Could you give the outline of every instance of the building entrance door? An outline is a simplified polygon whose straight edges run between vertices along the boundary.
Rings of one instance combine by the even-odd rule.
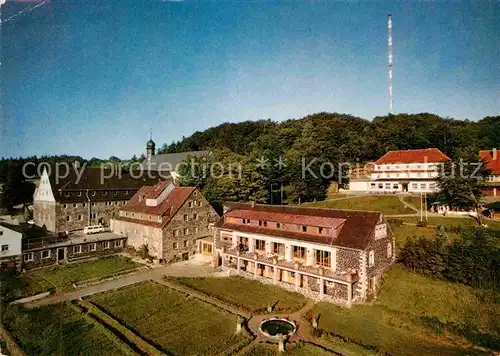
[[[57,259],[58,261],[63,260],[67,259],[66,258],[65,253],[65,248],[59,248],[57,251]]]
[[[408,183],[402,183],[402,191],[404,192],[408,192]]]

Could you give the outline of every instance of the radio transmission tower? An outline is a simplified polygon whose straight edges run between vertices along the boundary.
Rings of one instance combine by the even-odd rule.
[[[392,114],[393,110],[392,84],[392,68],[393,64],[392,45],[392,16],[390,12],[388,15],[388,57],[389,89],[389,114]]]

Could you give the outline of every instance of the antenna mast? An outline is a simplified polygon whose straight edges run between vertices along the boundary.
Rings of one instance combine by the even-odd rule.
[[[392,46],[392,16],[390,12],[388,15],[388,59],[389,81],[389,114],[392,114],[393,108],[392,87],[392,67],[393,63]]]

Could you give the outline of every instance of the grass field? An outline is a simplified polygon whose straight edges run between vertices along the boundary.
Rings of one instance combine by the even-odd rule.
[[[210,278],[176,278],[175,280],[189,287],[199,291],[242,309],[253,312],[257,311],[264,312],[265,308],[270,304],[277,303],[274,310],[276,312],[286,312],[295,311],[301,308],[306,302],[306,298],[300,294],[291,292],[279,287],[260,283],[260,282],[237,276],[232,277]]]
[[[72,263],[65,265],[50,267],[28,272],[27,274],[31,279],[46,280],[55,287],[61,287],[68,286],[74,283],[82,282],[86,280],[103,278],[131,269],[141,266],[140,265],[122,256],[111,256],[105,258],[84,262],[76,263]]]
[[[362,210],[369,211],[381,211],[386,215],[409,214],[415,213],[414,211],[404,206],[404,204],[399,200],[397,196],[384,196],[375,195],[371,196],[359,196],[346,199],[325,201],[304,204],[304,206],[320,207],[338,209]]]
[[[324,350],[322,348],[306,343],[297,343],[293,344],[287,344],[284,355],[289,356],[323,356],[332,355],[332,353]],[[245,352],[240,355],[257,356],[274,356],[278,354],[278,344],[260,343],[259,344],[253,345]]]
[[[78,311],[68,304],[56,304],[33,309],[24,309],[19,306],[9,307],[3,316],[3,324],[10,332],[24,352],[29,355],[87,355],[91,356],[100,355],[126,355],[121,346],[111,338],[85,319]]]
[[[420,211],[421,205],[421,200],[420,196],[417,196],[409,195],[407,196],[403,196],[403,200],[407,203],[411,205]]]
[[[222,354],[234,347],[241,347],[250,341],[249,336],[245,334],[235,335],[237,317],[216,307],[163,286],[152,282],[133,285],[116,290],[91,296],[88,300],[100,307],[104,311],[116,318],[128,328],[134,331],[159,349],[169,354],[183,355],[206,354]]]
[[[2,273],[0,281],[0,295],[3,302],[7,302],[41,293],[46,292],[52,288],[52,284],[45,280],[27,274],[19,275],[11,275],[7,273]]]
[[[320,316],[319,327],[325,331],[348,338],[354,342],[367,346],[374,346],[381,352],[387,352],[392,355],[481,355],[486,353],[471,349],[471,345],[464,337],[433,329],[425,321],[428,317],[441,323],[470,324],[495,337],[500,337],[500,307],[492,301],[485,300],[483,296],[475,294],[472,288],[442,281],[436,281],[407,271],[398,265],[394,265],[389,272],[378,300],[372,305],[356,306],[350,309],[339,307],[326,303],[320,303],[315,306],[313,313]]]
[[[414,225],[409,225],[395,226],[391,225],[391,228],[394,234],[397,248],[401,249],[409,237],[415,236],[418,237],[422,237],[431,238],[435,237],[437,229],[434,227],[418,227]]]
[[[438,217],[432,216],[427,219],[429,225],[438,226],[438,225],[449,226],[472,227],[478,227],[479,225],[476,219],[469,217]],[[490,229],[500,229],[500,221],[493,220],[489,219],[484,219]],[[403,217],[399,218],[406,222],[416,224],[420,219],[419,215],[415,217]]]

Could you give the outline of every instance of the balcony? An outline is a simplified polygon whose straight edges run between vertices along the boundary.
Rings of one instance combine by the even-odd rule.
[[[309,275],[312,275],[319,278],[321,277],[329,279],[351,283],[355,282],[360,278],[356,270],[345,271],[334,271],[327,267],[317,266],[307,266],[304,264],[297,261],[288,261],[273,254],[269,255],[256,253],[258,252],[251,253],[247,251],[241,251],[235,247],[222,252],[232,257],[239,257],[246,260],[264,264],[265,265],[280,267],[286,270],[302,272]]]

